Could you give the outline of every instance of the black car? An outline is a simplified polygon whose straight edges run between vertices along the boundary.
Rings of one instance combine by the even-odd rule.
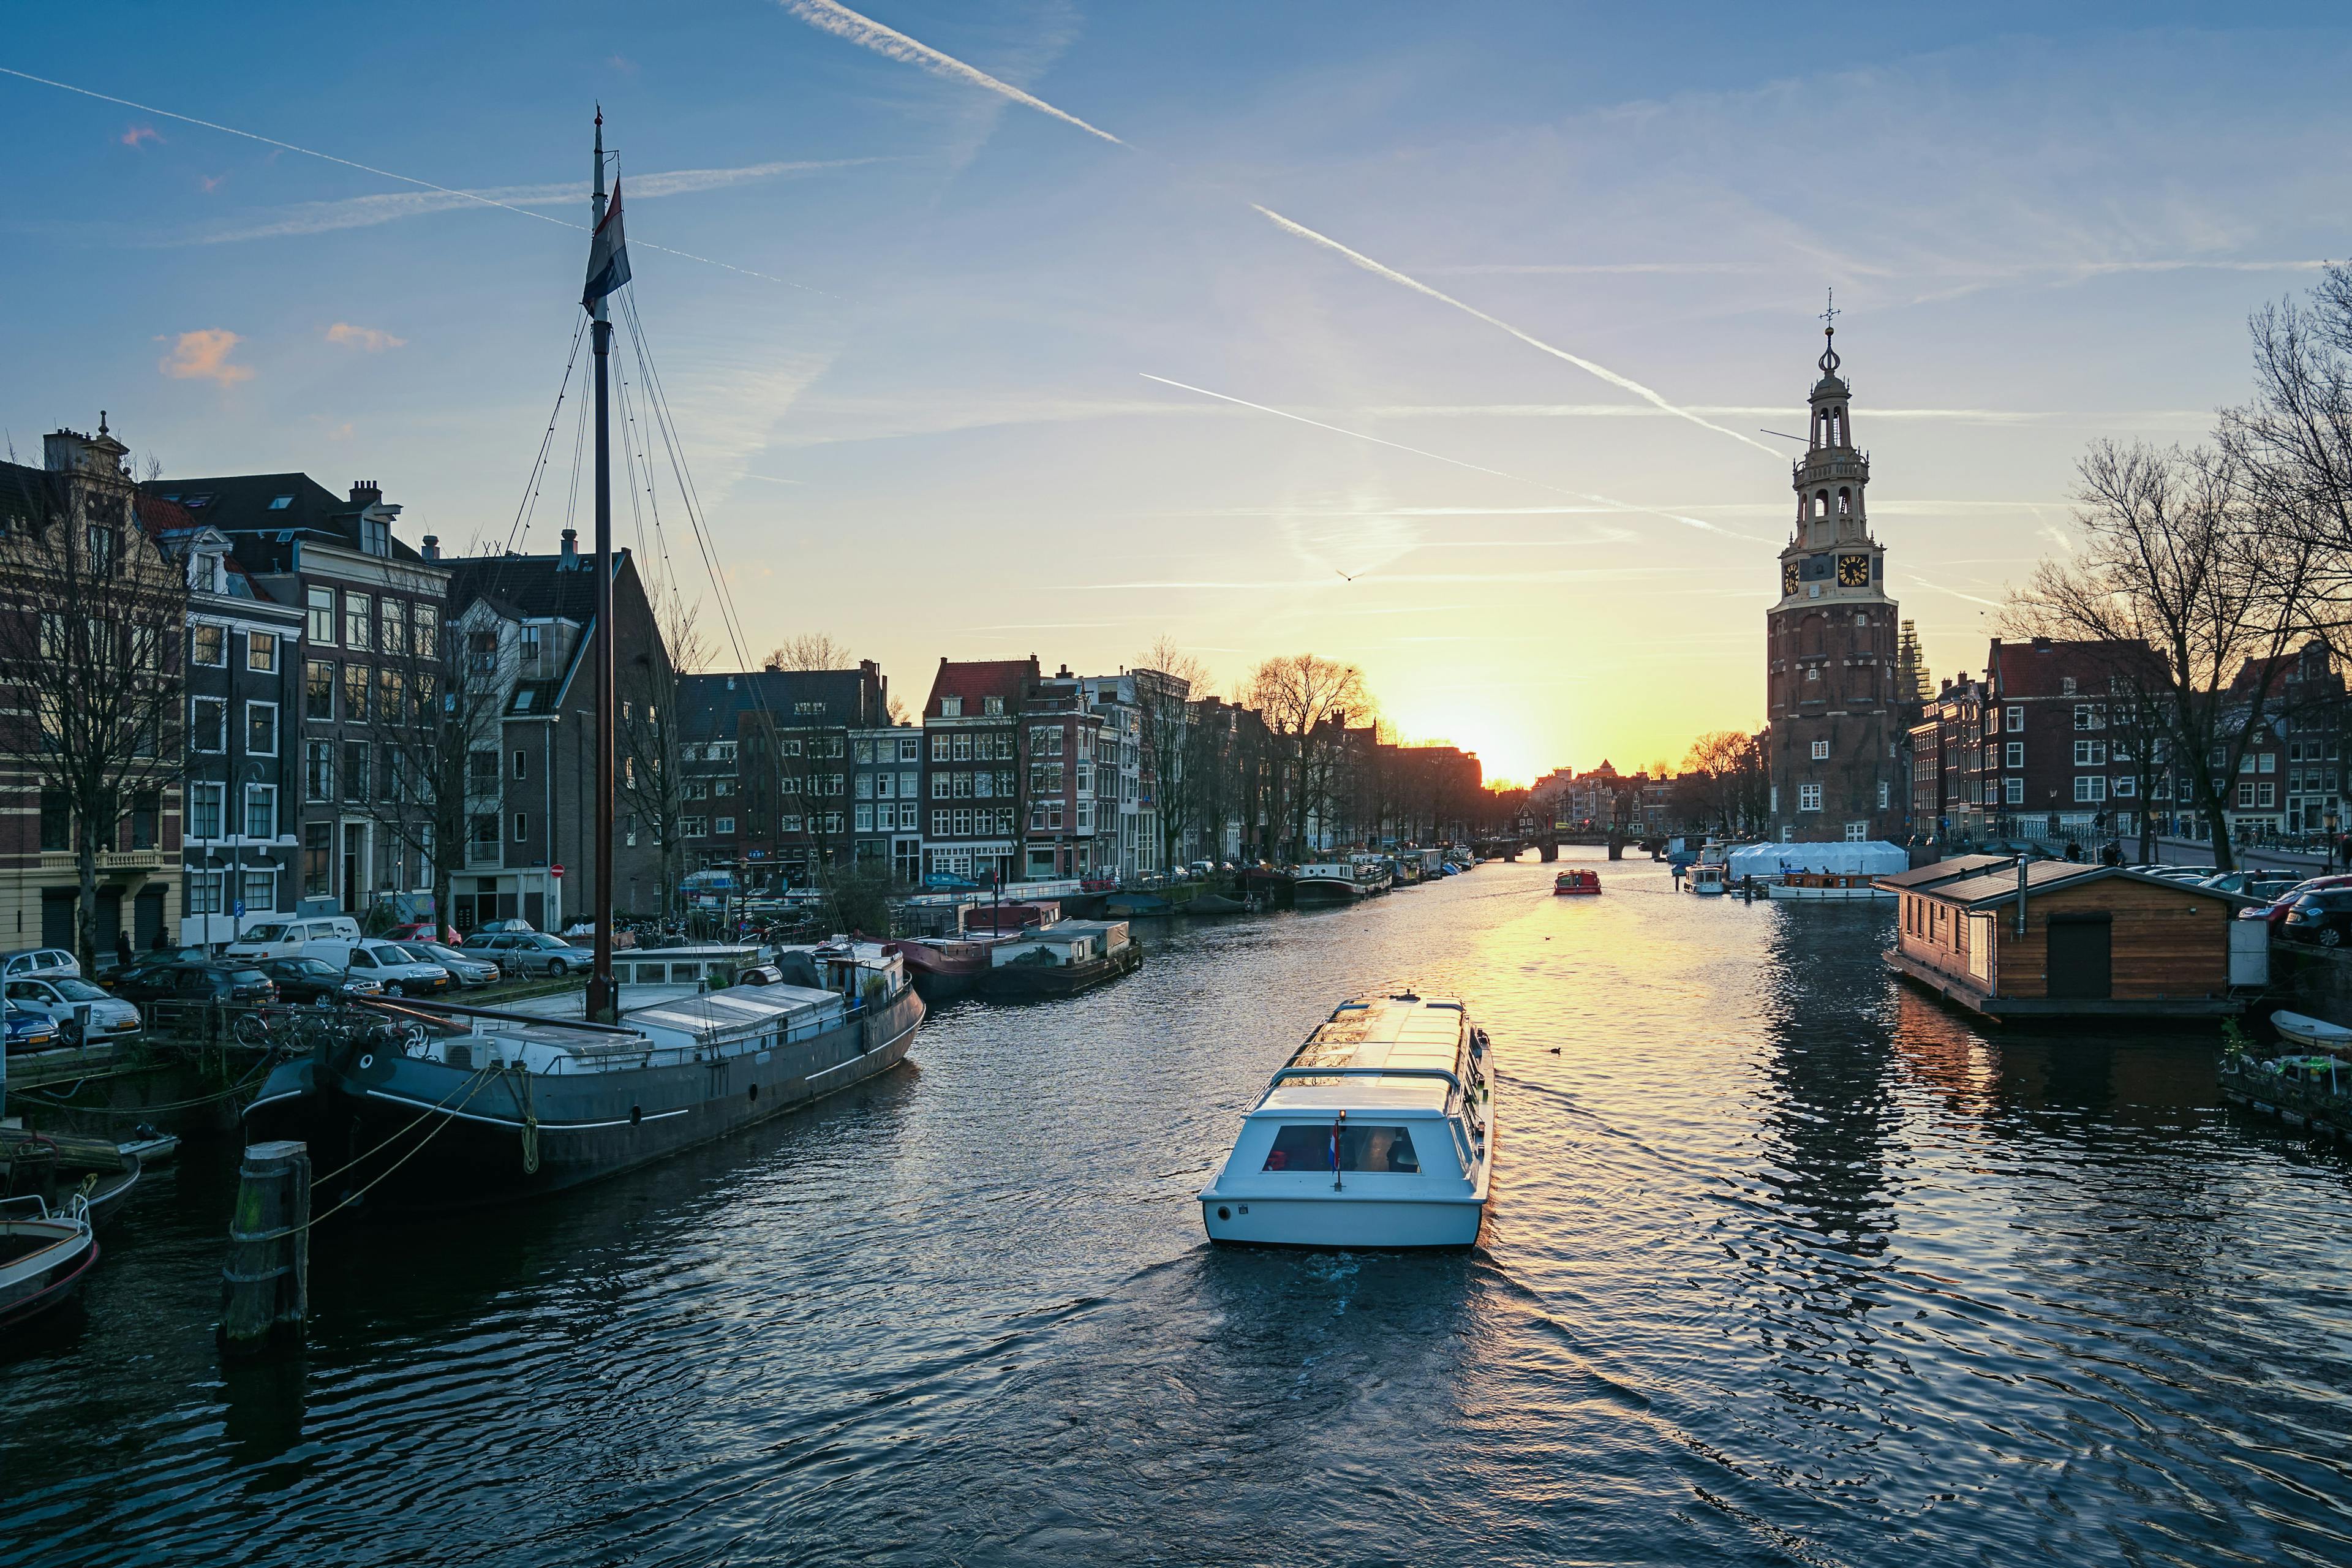
[[[110,975],[107,986],[116,994],[131,1002],[143,1004],[172,997],[176,994],[181,971],[190,966],[186,961],[174,956],[143,961]]]
[[[357,994],[381,994],[382,986],[371,979],[348,977],[344,972],[320,959],[300,957],[287,957],[261,961],[255,966],[276,984],[280,999],[295,1003],[335,1003]]]
[[[2352,888],[2336,888],[2305,893],[2294,899],[2278,930],[2285,939],[2333,948],[2344,945],[2352,939]]]
[[[184,1002],[260,1005],[277,1003],[279,995],[277,982],[251,963],[228,962],[177,965],[170,992],[163,999]]]

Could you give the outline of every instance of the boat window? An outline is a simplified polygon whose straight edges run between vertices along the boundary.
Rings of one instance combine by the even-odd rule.
[[[1402,1126],[1344,1125],[1339,1136],[1339,1170],[1342,1172],[1371,1171],[1417,1173],[1420,1169],[1409,1131]],[[1289,1124],[1279,1128],[1263,1169],[1271,1172],[1290,1171],[1331,1172],[1334,1125],[1330,1123]]]

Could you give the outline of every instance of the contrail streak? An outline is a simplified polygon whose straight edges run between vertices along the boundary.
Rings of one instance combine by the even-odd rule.
[[[586,226],[472,192],[459,190],[257,133],[1,66],[0,74],[257,142],[456,198],[462,203],[491,207],[585,233]],[[807,292],[824,294],[823,290],[782,278],[639,239],[632,242],[646,249],[658,251]]]
[[[791,14],[812,26],[890,58],[917,67],[934,75],[984,89],[1072,125],[1109,142],[1125,146],[1121,139],[981,70],[886,26],[832,0],[777,0]]]
[[[1254,202],[1255,209],[1287,232],[1338,252],[1362,268],[1428,296],[1486,322],[1534,347],[1574,365],[1601,379],[1641,397],[1661,410],[1779,458],[1782,454],[1733,429],[1717,425],[1690,410],[1675,405],[1649,387],[1595,363],[1549,343],[1487,313],[1363,255],[1337,241]]]
[[[1655,516],[1708,532],[1754,542],[1767,542],[1752,536],[1738,533],[1698,519],[1588,492],[1574,490],[1316,420],[1306,416],[1147,373],[1139,373],[1143,378],[1201,395],[1288,419],[1355,439],[1400,450],[1459,468],[1525,484],[1579,500],[1599,503],[1625,511]]]

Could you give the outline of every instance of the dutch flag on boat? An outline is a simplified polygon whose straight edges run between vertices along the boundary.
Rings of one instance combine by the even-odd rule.
[[[631,277],[623,229],[621,185],[616,176],[611,202],[593,235],[583,307],[593,316],[603,299],[629,281]]]

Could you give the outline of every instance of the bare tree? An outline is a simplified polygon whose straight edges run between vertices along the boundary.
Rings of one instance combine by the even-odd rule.
[[[653,585],[648,595],[660,647],[649,649],[616,673],[617,718],[615,788],[619,805],[635,829],[650,834],[660,857],[661,916],[671,916],[680,879],[678,824],[682,814],[684,779],[680,763],[680,677],[702,671],[713,658],[713,646],[698,616],[673,584]]]
[[[1250,681],[1249,700],[1286,749],[1286,789],[1289,821],[1288,852],[1295,858],[1307,852],[1308,816],[1328,820],[1334,780],[1344,754],[1346,717],[1370,704],[1360,673],[1355,667],[1307,653],[1268,658],[1258,666]]]
[[[385,618],[378,629],[374,665],[341,664],[344,733],[340,758],[328,741],[305,742],[305,795],[341,799],[346,809],[367,814],[402,862],[429,868],[435,921],[445,927],[452,921],[454,876],[463,868],[478,818],[488,817],[487,842],[499,844],[503,816],[502,717],[516,671],[517,654],[500,644],[499,621],[482,600],[457,622],[445,619],[438,605],[420,599],[405,625]]]
[[[2352,616],[2352,263],[2328,267],[2307,304],[2290,300],[2263,308],[2251,318],[2256,395],[2246,406],[2223,412],[2219,438],[2251,496],[2273,523],[2296,530],[2318,552],[2320,567],[2312,611],[2340,651]]]
[[[852,667],[854,660],[848,647],[824,632],[804,632],[788,637],[766,656],[762,665],[769,669],[801,671],[839,669]]]
[[[1187,832],[1202,825],[1207,802],[1214,786],[1213,763],[1200,754],[1196,704],[1211,694],[1208,672],[1202,663],[1168,636],[1161,636],[1143,655],[1132,675],[1139,714],[1141,762],[1145,792],[1157,816],[1160,843],[1160,869],[1178,865]]]
[[[0,679],[6,687],[5,752],[42,788],[44,845],[61,828],[69,833],[79,883],[79,946],[89,973],[96,971],[99,857],[119,850],[122,816],[131,815],[134,847],[158,848],[163,790],[179,778],[183,743],[226,745],[226,704],[210,712],[219,737],[183,734],[181,646],[190,595],[185,564],[168,559],[137,521],[132,480],[97,442],[89,445],[81,467],[58,471],[14,471],[0,490]],[[51,798],[65,809],[66,821],[52,821]]]
[[[2218,866],[2232,865],[2226,813],[2241,760],[2274,713],[2293,643],[2305,629],[2315,558],[2307,541],[2277,526],[2250,495],[2238,465],[2228,455],[2100,442],[2081,461],[2077,523],[2087,538],[2080,552],[2065,561],[2045,561],[2010,608],[2009,624],[2021,632],[2152,651],[2148,712],[2135,722],[2163,726],[2178,801],[2204,817]]]

